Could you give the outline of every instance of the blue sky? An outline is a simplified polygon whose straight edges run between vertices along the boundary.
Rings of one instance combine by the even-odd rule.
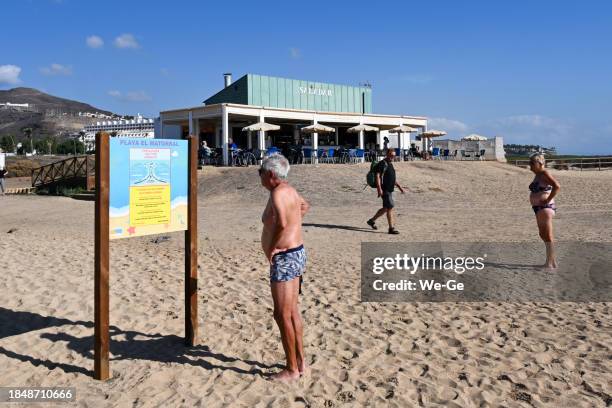
[[[0,30],[0,90],[24,85],[119,113],[157,116],[160,110],[196,105],[223,87],[222,72],[230,71],[237,78],[247,72],[353,85],[368,80],[373,84],[374,112],[429,116],[431,128],[447,130],[452,138],[472,133],[503,136],[506,143],[528,143],[557,146],[561,152],[583,154],[612,154],[612,2],[542,1],[487,2],[467,1],[409,2],[267,2],[157,1],[3,0]]]

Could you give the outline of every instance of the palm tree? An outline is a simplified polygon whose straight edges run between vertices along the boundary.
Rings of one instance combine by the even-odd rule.
[[[30,145],[30,152],[32,152],[34,151],[33,146],[32,134],[33,130],[31,127],[25,127],[21,129],[27,139],[29,139]]]

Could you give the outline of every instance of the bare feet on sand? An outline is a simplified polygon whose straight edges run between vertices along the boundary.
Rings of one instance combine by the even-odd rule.
[[[309,366],[305,363],[300,364],[302,365],[298,364],[300,377],[301,376],[309,376],[311,372],[311,370]]]
[[[296,370],[297,371],[292,371],[285,369],[275,374],[274,374],[270,377],[272,381],[287,383],[292,382],[300,378],[300,372]]]

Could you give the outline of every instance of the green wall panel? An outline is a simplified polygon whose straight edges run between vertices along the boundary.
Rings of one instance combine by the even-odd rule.
[[[338,112],[354,112],[361,113],[363,108],[367,114],[372,112],[372,91],[368,88],[291,79],[251,74],[247,74],[239,79],[230,86],[222,90],[205,101],[206,104],[223,103],[236,103],[272,107],[295,109]],[[361,96],[365,94],[365,104]]]

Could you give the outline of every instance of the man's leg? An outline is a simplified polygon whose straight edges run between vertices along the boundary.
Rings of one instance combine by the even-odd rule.
[[[385,208],[380,208],[376,213],[371,219],[373,221],[374,221],[383,215],[387,212],[387,209]]]
[[[295,342],[296,360],[299,372],[302,374],[307,370],[307,365],[306,365],[303,347],[303,324],[298,304],[298,296],[296,296],[292,311],[292,322],[295,334]],[[295,290],[299,292],[299,279],[301,278],[296,278],[289,283],[295,284],[296,288]]]
[[[394,221],[393,210],[391,207],[391,209],[387,209],[387,211],[386,211],[389,228],[390,229],[392,229],[394,225]]]
[[[285,282],[271,282],[271,288],[274,305],[274,318],[278,325],[280,331],[282,343],[286,357],[286,368],[273,376],[274,379],[282,381],[288,381],[299,378],[299,372],[296,354],[296,346],[297,342],[293,319],[294,309],[297,301],[299,278]],[[300,346],[302,341],[300,332]]]

